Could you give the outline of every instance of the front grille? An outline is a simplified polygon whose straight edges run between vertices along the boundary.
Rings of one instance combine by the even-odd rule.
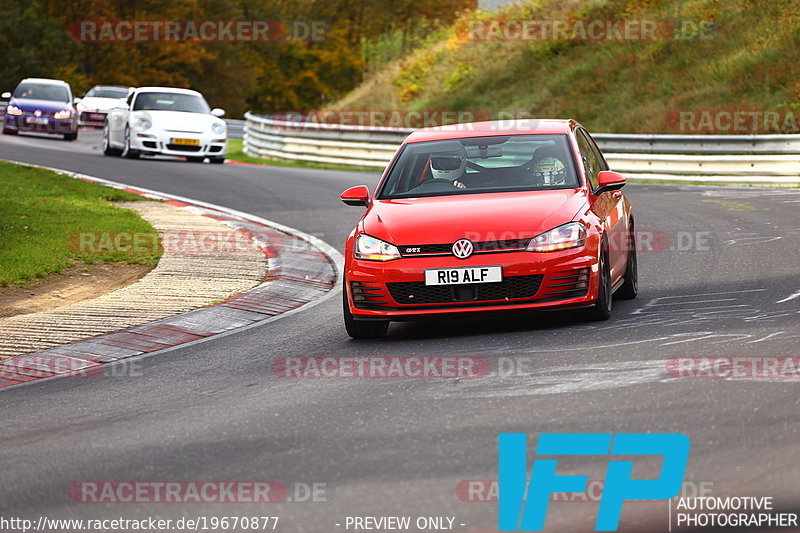
[[[373,306],[381,306],[388,304],[388,298],[384,289],[380,284],[367,282],[354,282],[351,282],[351,292],[355,307],[367,309]]]
[[[198,152],[203,148],[200,146],[178,145],[179,144],[167,144],[166,147],[171,150],[177,151],[190,152]]]
[[[514,276],[504,278],[502,282],[479,284],[436,286],[428,286],[423,282],[390,282],[386,284],[390,294],[397,303],[409,305],[475,301],[497,301],[530,298],[534,297],[538,291],[542,281],[543,275],[529,275],[525,276]]]
[[[490,241],[474,242],[474,253],[485,253],[490,252],[520,250],[525,249],[530,241],[530,237],[523,239],[497,240]],[[452,255],[453,242],[443,244],[411,245],[398,246],[403,256],[434,255]]]
[[[555,272],[549,276],[542,289],[541,297],[550,300],[558,300],[567,299],[584,296],[587,293],[589,284],[589,269],[586,268],[572,270]]]

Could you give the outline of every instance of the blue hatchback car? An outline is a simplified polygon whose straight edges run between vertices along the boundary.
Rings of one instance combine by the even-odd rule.
[[[22,132],[57,134],[62,135],[65,140],[76,140],[78,135],[78,119],[70,86],[66,82],[59,80],[39,78],[28,78],[21,81],[13,93],[3,93],[1,97],[9,99],[4,115],[2,130],[3,134],[16,134]]]

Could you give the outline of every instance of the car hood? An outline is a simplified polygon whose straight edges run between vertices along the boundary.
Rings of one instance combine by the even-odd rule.
[[[363,220],[364,232],[397,245],[441,244],[449,243],[461,238],[468,238],[476,242],[482,241],[530,238],[572,220],[586,202],[585,193],[579,189],[560,189],[562,190],[473,194],[390,200],[375,200]]]
[[[13,105],[24,111],[34,111],[38,110],[49,113],[55,112],[66,109],[72,110],[73,108],[72,104],[68,102],[61,102],[49,100],[30,99],[22,98],[13,98],[9,101],[9,105]]]
[[[85,97],[79,102],[78,107],[82,109],[90,110],[107,111],[124,105],[125,99],[106,98],[96,97]]]
[[[223,122],[222,120],[209,114],[171,111],[160,111],[137,111],[133,113],[132,119],[136,119],[140,116],[147,116],[152,121],[153,127],[173,131],[177,131],[189,133],[200,133],[210,131],[211,125],[216,122]]]

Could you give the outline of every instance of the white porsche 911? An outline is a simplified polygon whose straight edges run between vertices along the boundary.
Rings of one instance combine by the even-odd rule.
[[[102,148],[105,155],[120,155],[127,158],[135,158],[141,155],[159,155],[182,156],[193,162],[201,162],[208,157],[211,163],[223,163],[226,155],[226,124],[221,118],[225,112],[220,108],[211,109],[200,92],[187,89],[164,87],[141,87],[133,91],[128,97],[126,103],[108,113],[103,127]]]

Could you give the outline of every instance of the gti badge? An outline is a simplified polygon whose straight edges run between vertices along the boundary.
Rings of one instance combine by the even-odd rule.
[[[474,249],[473,244],[470,240],[466,239],[460,239],[454,243],[452,249],[454,255],[458,258],[463,259],[467,258],[472,255]]]

